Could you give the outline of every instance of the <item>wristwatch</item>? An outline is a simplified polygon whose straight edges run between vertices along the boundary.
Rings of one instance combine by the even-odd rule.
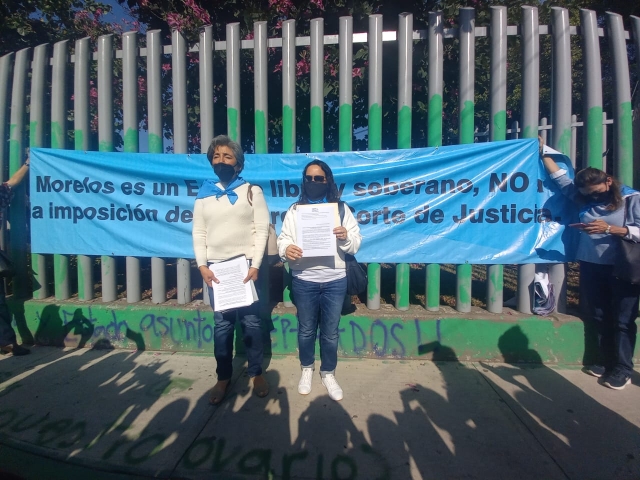
[[[611,230],[611,225],[607,225],[607,227],[604,233],[606,234],[610,234]]]

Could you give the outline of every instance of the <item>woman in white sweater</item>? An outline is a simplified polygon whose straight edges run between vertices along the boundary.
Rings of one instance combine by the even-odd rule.
[[[212,286],[212,282],[220,283],[208,266],[243,254],[251,263],[245,282],[258,280],[258,271],[264,255],[268,236],[269,212],[261,189],[246,182],[239,176],[244,166],[244,155],[239,144],[223,134],[213,139],[207,154],[218,180],[206,180],[201,187],[194,205],[192,234],[195,257],[201,274],[207,285]],[[214,352],[217,363],[216,371],[218,380],[211,393],[210,403],[216,405],[222,401],[227,391],[232,374],[233,338],[236,317],[240,320],[248,362],[247,372],[253,380],[254,392],[261,397],[268,395],[268,385],[262,374],[263,350],[263,338],[258,301],[247,307],[220,312],[215,311],[212,290],[208,291],[214,313]]]
[[[298,343],[302,372],[297,391],[302,395],[310,394],[315,360],[315,345],[318,327],[320,328],[320,338],[321,360],[320,373],[322,381],[332,399],[341,400],[344,393],[335,378],[335,370],[337,363],[338,331],[341,310],[347,291],[346,267],[344,257],[345,253],[353,255],[358,251],[361,243],[361,236],[358,225],[349,208],[345,205],[343,223],[332,230],[336,238],[336,250],[334,256],[324,257],[304,257],[304,253],[297,243],[297,220],[296,209],[298,205],[325,203],[338,203],[340,195],[334,180],[332,172],[327,164],[319,160],[313,160],[304,169],[299,200],[289,208],[283,223],[282,231],[278,239],[278,248],[280,256],[288,261],[293,278],[292,283],[292,299],[297,309],[298,325]]]

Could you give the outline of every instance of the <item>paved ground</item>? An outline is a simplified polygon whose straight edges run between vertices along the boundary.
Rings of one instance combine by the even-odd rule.
[[[311,395],[301,397],[296,390],[300,369],[296,357],[270,358],[267,373],[272,389],[266,400],[253,396],[241,359],[237,359],[232,391],[221,407],[208,406],[207,391],[215,381],[215,360],[207,356],[115,350],[82,350],[35,347],[30,357],[0,357],[0,471],[0,478],[61,479],[171,478],[176,479],[225,478],[500,479],[568,479],[640,478],[640,388],[634,384],[619,392],[605,388],[575,367],[363,359],[340,359],[337,374],[346,394],[343,402],[330,401],[316,374]],[[640,374],[633,381],[640,386]]]

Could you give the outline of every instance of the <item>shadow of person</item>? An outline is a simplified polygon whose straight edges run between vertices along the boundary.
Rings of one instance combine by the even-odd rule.
[[[85,349],[63,351],[54,348],[52,354],[40,357],[35,364],[13,375],[0,385],[1,404],[0,409],[0,437],[5,445],[26,445],[35,452],[45,452],[67,462],[87,463],[98,468],[121,463],[128,455],[140,459],[148,444],[146,438],[132,435],[139,423],[154,416],[153,405],[166,394],[167,388],[172,382],[172,371],[165,367],[166,362],[148,354],[132,353],[122,351]],[[0,448],[0,465],[9,465],[11,460],[4,457]],[[176,432],[180,424],[169,427]],[[186,423],[186,413],[181,418]]]
[[[208,478],[212,475],[216,478],[246,478],[281,478],[279,473],[281,466],[280,459],[286,458],[291,446],[290,419],[290,407],[286,389],[281,383],[281,374],[276,370],[270,370],[264,374],[270,385],[270,392],[266,398],[257,397],[252,391],[248,376],[243,375],[235,382],[233,391],[216,409],[209,408],[209,418],[205,421],[206,425],[198,437],[189,447],[174,474],[181,478]]]
[[[633,391],[615,392],[597,385],[594,378],[574,370],[562,374],[542,364],[536,351],[529,348],[528,338],[518,325],[503,334],[497,343],[507,365],[494,365],[482,363],[484,376],[494,389],[532,433],[569,478],[640,478],[640,463],[634,460],[640,450],[640,429],[606,405],[625,407],[625,400],[620,404],[620,396],[631,395]],[[521,363],[523,359],[534,360],[536,365]]]
[[[293,446],[294,453],[283,460],[282,478],[312,477],[319,478],[390,478],[390,468],[385,458],[376,451],[366,439],[364,434],[355,426],[350,415],[339,402],[333,401],[327,394],[314,399],[300,416],[298,422],[298,434]]]
[[[66,321],[61,314],[61,307],[57,305],[46,305],[39,316],[39,320],[35,335],[35,340],[39,345],[50,346],[83,348],[91,338],[94,332],[94,326],[89,319],[86,318],[81,308],[76,308],[70,321]],[[73,334],[67,338],[70,333]]]
[[[400,393],[402,410],[394,413],[397,427],[382,418],[373,416],[369,420],[369,431],[373,447],[389,458],[394,458],[393,473],[398,478],[554,478],[554,472],[546,466],[537,465],[539,457],[530,453],[545,454],[527,435],[526,429],[514,424],[513,415],[473,365],[461,363],[453,349],[437,341],[419,347],[419,352],[432,355],[433,362],[421,363],[423,381],[408,385]]]

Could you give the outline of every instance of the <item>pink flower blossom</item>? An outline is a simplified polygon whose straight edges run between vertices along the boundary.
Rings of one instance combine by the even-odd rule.
[[[363,74],[362,73],[362,69],[359,67],[354,67],[352,73],[352,77],[354,78],[359,77],[357,78],[362,78]]]
[[[146,92],[146,80],[143,76],[139,76],[138,79],[138,87],[139,93],[143,93]]]
[[[337,69],[335,64],[333,63],[332,62],[329,66],[329,71],[331,76],[334,77],[337,75]]]
[[[323,10],[324,10],[323,0],[311,0],[310,3],[311,5],[315,5],[318,9]]]
[[[166,63],[162,65],[162,69],[165,73],[171,70],[171,64],[167,63]]]
[[[299,77],[310,72],[310,67],[309,63],[306,59],[302,59],[296,63],[296,76]]]
[[[283,63],[282,58],[274,68],[274,73],[282,70]]]

